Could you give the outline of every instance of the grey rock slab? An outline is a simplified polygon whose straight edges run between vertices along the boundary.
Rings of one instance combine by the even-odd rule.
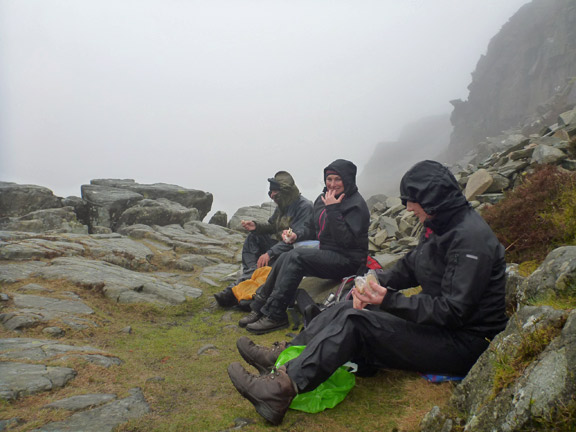
[[[57,358],[66,359],[72,357],[79,357],[93,363],[107,367],[116,364],[120,364],[121,360],[115,357],[108,355],[106,352],[90,346],[83,346],[79,347],[63,344],[57,341],[49,340],[25,338],[6,338],[0,340],[0,360],[6,361],[13,360],[43,361]]]
[[[85,394],[62,399],[46,405],[41,408],[46,409],[61,409],[71,411],[78,411],[102,405],[116,399],[118,397],[114,394],[107,394],[100,393],[96,394]]]
[[[205,234],[199,233],[191,233],[179,225],[174,225],[160,226],[156,225],[152,227],[161,234],[173,240],[194,245],[211,245],[222,246],[226,244],[224,241],[206,236]]]
[[[14,283],[28,278],[32,274],[38,271],[48,264],[44,262],[34,261],[32,262],[16,263],[12,263],[6,264],[0,262],[0,282],[10,283]]]
[[[84,251],[81,246],[62,242],[52,242],[40,239],[29,239],[12,243],[7,243],[0,246],[0,259],[5,260],[31,260],[44,258],[49,259],[61,256],[68,256],[81,255]]]
[[[212,266],[206,267],[201,271],[201,276],[211,279],[222,280],[227,280],[231,275],[235,276],[239,269],[239,266],[236,264],[230,264],[222,263]]]
[[[220,260],[202,255],[198,254],[186,254],[180,256],[176,263],[176,268],[179,268],[183,270],[192,266],[205,267],[220,263]]]
[[[54,298],[32,295],[16,294],[14,297],[14,305],[19,308],[40,309],[68,314],[72,314],[87,315],[95,313],[91,308],[82,302],[70,300],[63,300]]]
[[[245,239],[245,235],[243,235],[234,230],[216,225],[203,223],[198,221],[192,221],[184,225],[185,231],[192,233],[202,234],[215,239],[221,240],[227,243],[243,243]]]
[[[170,285],[163,282],[151,276],[132,271],[115,265],[100,261],[89,260],[81,258],[57,258],[52,261],[50,266],[42,267],[34,275],[46,279],[65,279],[79,286],[91,289],[100,289],[106,297],[120,303],[147,302],[161,304],[178,304],[185,301],[185,297]]]
[[[23,286],[17,289],[17,291],[22,292],[38,292],[49,293],[54,291],[52,290],[51,290],[42,286],[42,285],[32,283]]]
[[[63,387],[69,381],[76,376],[76,372],[72,368],[58,367],[51,367],[43,365],[37,365],[13,362],[0,362],[0,397],[9,400],[13,400],[25,396]]]
[[[131,395],[125,398],[111,402],[93,409],[76,413],[72,415],[67,419],[62,421],[49,423],[33,431],[34,432],[54,432],[71,431],[94,432],[111,432],[119,425],[131,419],[138,418],[148,413],[150,409],[140,389],[137,388],[130,390]]]

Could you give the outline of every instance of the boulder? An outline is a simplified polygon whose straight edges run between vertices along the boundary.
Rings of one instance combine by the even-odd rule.
[[[479,169],[468,180],[464,194],[467,200],[473,200],[476,196],[485,192],[493,182],[493,179],[490,173],[485,169]]]
[[[184,188],[176,185],[162,183],[148,184],[140,184],[130,179],[126,180],[110,179],[95,179],[90,182],[93,185],[98,185],[116,188],[133,192],[138,194],[145,198],[156,200],[162,198],[178,203],[187,208],[196,208],[199,212],[199,220],[201,220],[210,212],[213,200],[213,197],[211,193],[198,190]]]
[[[18,217],[39,210],[63,207],[62,206],[61,198],[55,196],[51,190],[45,187],[33,185],[24,185],[8,182],[0,182],[0,217]]]
[[[258,206],[254,206],[242,207],[236,211],[236,212],[229,221],[228,228],[246,233],[241,224],[241,220],[251,220],[257,222],[267,222],[274,212],[277,204],[268,202]]]
[[[143,195],[128,190],[105,186],[95,185],[81,185],[82,197],[87,203],[89,223],[90,227],[97,226],[101,226],[109,228],[115,231],[119,225],[119,219],[123,212],[143,199]]]
[[[559,164],[562,160],[567,158],[567,155],[561,150],[557,148],[548,145],[540,144],[535,148],[531,159],[532,163],[541,164]]]
[[[227,227],[228,222],[227,215],[224,211],[218,211],[213,214],[209,221],[209,224],[212,224],[224,227]]]
[[[531,299],[553,298],[559,296],[573,295],[576,278],[576,246],[564,246],[556,249],[549,253],[543,263],[523,282],[518,291],[518,298],[520,302],[525,303]]]
[[[8,218],[0,221],[0,229],[13,231],[30,232],[40,233],[50,231],[59,232],[82,233],[88,233],[88,227],[82,224],[77,220],[75,211],[73,207],[68,206],[64,207],[38,210],[17,218]]]
[[[152,225],[159,225],[161,226],[175,224],[183,225],[187,222],[194,220],[200,220],[198,210],[194,208],[187,208],[176,202],[163,198],[159,198],[155,200],[144,199],[122,213],[118,221],[119,226],[124,226],[137,224]]]
[[[505,331],[498,335],[454,392],[446,408],[442,411],[437,407],[426,415],[420,429],[425,432],[453,432],[464,429],[469,432],[498,431],[518,432],[528,430],[557,430],[548,425],[553,411],[570,409],[576,389],[576,377],[573,372],[573,365],[576,360],[576,311],[559,311],[549,307],[524,307],[511,318]],[[528,359],[521,373],[506,367],[512,358],[524,355],[536,344],[544,344],[540,350],[535,351],[533,359]],[[465,415],[458,420],[450,415],[455,410]],[[556,335],[548,344],[544,334]],[[503,373],[511,376],[504,381]]]

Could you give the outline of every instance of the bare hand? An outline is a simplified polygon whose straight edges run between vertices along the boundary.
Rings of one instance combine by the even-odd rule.
[[[242,227],[245,229],[249,231],[253,231],[256,229],[256,225],[254,221],[248,221],[242,220],[241,223]]]
[[[325,194],[321,198],[323,202],[326,206],[341,203],[345,196],[343,192],[337,199],[335,196],[335,192],[332,190],[327,190]]]
[[[383,287],[376,282],[372,281],[370,283],[370,288],[364,290],[364,294],[360,294],[354,287],[352,291],[353,301],[353,307],[356,309],[364,309],[368,304],[380,305],[382,302],[387,292],[387,288]]]
[[[270,257],[268,253],[264,253],[266,254],[261,255],[258,260],[257,263],[257,267],[259,268],[264,267],[268,265],[270,260]]]
[[[285,243],[290,244],[294,243],[295,242],[297,238],[297,234],[291,230],[289,228],[288,230],[284,230],[282,233],[282,238]]]

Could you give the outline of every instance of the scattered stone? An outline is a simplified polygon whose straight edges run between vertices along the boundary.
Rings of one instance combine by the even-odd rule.
[[[139,418],[150,411],[149,406],[139,388],[130,389],[131,396],[105,404],[89,410],[75,413],[67,419],[62,421],[49,423],[39,428],[33,430],[33,432],[52,432],[71,431],[94,432],[111,432],[119,425],[131,419]]]
[[[50,336],[57,337],[61,337],[65,335],[65,331],[59,327],[47,327],[42,330],[42,332]]]
[[[479,169],[470,177],[468,181],[465,189],[464,194],[467,200],[473,200],[476,196],[485,192],[490,186],[493,182],[493,177],[487,170],[483,169]]]
[[[31,283],[33,284],[28,284],[21,287],[17,290],[20,291],[26,292],[28,291],[35,292],[50,293],[54,291],[49,289],[48,289],[38,284],[37,284]]]
[[[42,409],[61,409],[71,411],[78,411],[98,406],[116,399],[118,397],[114,394],[84,394],[63,399],[43,406]]]
[[[6,361],[0,363],[0,398],[8,400],[14,400],[23,396],[29,395],[51,390],[62,387],[69,381],[75,377],[77,372],[72,369],[63,367],[50,367],[42,365],[38,365]]]
[[[156,383],[165,382],[165,378],[163,377],[158,376],[154,377],[151,377],[146,380],[147,383]]]
[[[215,350],[218,348],[214,345],[212,344],[208,344],[203,346],[197,351],[197,355],[201,355],[205,353],[206,351],[211,350]]]

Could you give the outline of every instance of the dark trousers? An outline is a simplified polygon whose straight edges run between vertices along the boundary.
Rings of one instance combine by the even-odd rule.
[[[277,243],[277,241],[267,234],[258,234],[254,232],[250,232],[247,236],[244,243],[242,251],[242,274],[235,284],[242,282],[242,281],[250,279],[252,275],[257,268],[257,262],[261,255],[267,252],[271,247]],[[272,265],[273,260],[270,261],[269,265]]]
[[[296,248],[291,251],[282,254],[274,264],[265,284],[259,287],[251,306],[252,310],[260,312],[274,320],[279,321],[287,319],[286,309],[294,302],[297,289],[304,276],[312,276],[329,279],[337,279],[354,274],[361,265],[334,251],[305,248]]]
[[[465,375],[488,345],[485,338],[467,333],[452,331],[438,327],[416,324],[378,310],[357,310],[352,308],[352,300],[337,304],[321,313],[292,341],[290,345],[306,345],[306,349],[295,359],[286,364],[288,375],[296,384],[300,392],[310,392],[331,376],[336,369],[348,361],[353,361],[379,368],[389,368],[461,376]]]

